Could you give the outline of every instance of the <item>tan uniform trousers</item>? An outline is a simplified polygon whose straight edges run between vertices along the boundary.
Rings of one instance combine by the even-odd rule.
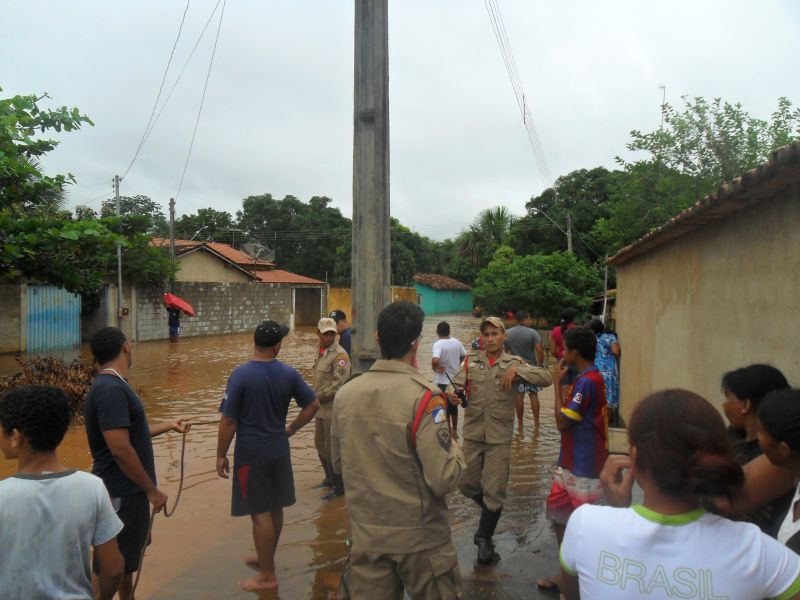
[[[483,494],[484,505],[491,511],[496,512],[502,508],[506,499],[506,490],[509,477],[511,448],[509,443],[493,444],[464,439],[462,443],[462,448],[466,463],[466,470],[459,484],[460,491],[466,496],[470,498]]]
[[[319,415],[315,417],[315,425],[314,442],[317,452],[321,459],[330,464],[332,460],[331,453],[331,435],[332,413],[321,417]]]
[[[406,554],[388,554],[373,552],[351,552],[348,566],[343,574],[338,596],[340,600],[402,600],[406,591],[412,600],[461,600],[465,598],[455,547],[450,541],[439,547]]]

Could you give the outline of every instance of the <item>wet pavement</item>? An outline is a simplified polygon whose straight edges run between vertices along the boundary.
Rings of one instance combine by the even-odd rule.
[[[313,442],[313,423],[296,434],[291,441],[297,503],[285,511],[285,523],[276,558],[280,591],[251,594],[241,591],[237,583],[252,573],[242,560],[253,551],[249,519],[230,517],[230,481],[218,478],[215,471],[218,408],[230,370],[250,358],[252,350],[251,333],[225,336],[183,339],[178,345],[163,341],[134,344],[131,383],[143,399],[151,423],[191,414],[197,421],[187,438],[184,489],[177,512],[172,518],[156,517],[152,543],[146,555],[137,597],[141,599],[213,599],[249,596],[272,600],[325,599],[338,588],[339,575],[346,559],[348,530],[345,498],[323,501],[324,490],[312,489],[323,478]],[[552,387],[540,393],[542,408],[541,428],[535,431],[530,408],[526,406],[523,432],[513,439],[508,501],[494,538],[501,560],[492,566],[476,566],[472,539],[479,517],[479,508],[456,492],[449,497],[452,530],[468,598],[495,599],[555,598],[536,589],[535,579],[552,574],[558,566],[554,537],[544,516],[544,500],[549,490],[552,466],[557,456],[559,437],[552,418]],[[160,488],[173,499],[180,476],[181,435],[169,433],[153,440]],[[419,364],[422,372],[433,376],[429,366],[436,325],[442,319],[450,321],[454,335],[466,345],[478,334],[478,320],[466,315],[436,316],[425,320]],[[285,341],[279,358],[298,369],[309,382],[317,340],[312,328],[297,328]],[[60,450],[63,463],[88,470],[91,463],[83,428],[71,429]],[[0,457],[0,479],[14,472],[15,464]],[[13,372],[13,363],[2,356],[0,374]],[[297,406],[291,407],[289,420],[297,413]]]

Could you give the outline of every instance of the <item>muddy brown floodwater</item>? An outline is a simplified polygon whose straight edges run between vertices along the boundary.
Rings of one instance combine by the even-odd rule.
[[[137,597],[141,599],[218,599],[255,596],[241,591],[237,582],[252,574],[242,561],[253,549],[249,519],[230,517],[230,481],[217,478],[215,467],[218,408],[230,370],[251,358],[252,334],[183,339],[178,345],[163,341],[134,344],[131,383],[143,399],[150,423],[190,414],[197,422],[187,437],[184,490],[176,513],[172,518],[156,517],[152,544],[147,551]],[[542,408],[541,428],[535,431],[530,410],[526,405],[523,434],[517,434],[512,443],[512,461],[508,499],[494,539],[501,560],[492,567],[477,566],[472,538],[479,518],[479,508],[456,492],[449,497],[452,530],[468,598],[495,599],[555,597],[536,590],[535,579],[551,574],[558,566],[554,537],[544,516],[544,505],[560,440],[552,417],[553,387],[540,393]],[[291,439],[297,503],[285,511],[285,524],[276,558],[280,588],[278,592],[265,592],[255,597],[273,600],[325,599],[338,588],[339,575],[346,560],[348,529],[345,497],[326,502],[320,498],[325,490],[312,489],[323,477],[313,443],[313,424],[308,425]],[[169,433],[154,439],[159,487],[170,496],[170,507],[180,476],[181,435]],[[431,375],[430,361],[436,323],[446,318],[451,324],[453,334],[467,346],[478,333],[478,320],[466,315],[436,316],[425,320],[419,364],[422,372]],[[286,338],[279,359],[296,367],[309,382],[318,338],[312,328],[299,328]],[[72,428],[60,449],[62,462],[88,471],[91,461],[83,428]],[[0,479],[14,472],[15,464],[0,457]],[[0,363],[0,374],[12,373],[14,365],[4,358]],[[289,419],[297,413],[297,406],[291,406]]]

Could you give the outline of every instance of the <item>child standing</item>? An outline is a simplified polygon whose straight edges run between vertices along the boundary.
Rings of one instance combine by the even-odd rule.
[[[555,414],[556,424],[561,434],[561,448],[552,487],[546,502],[547,517],[552,523],[560,547],[567,522],[574,509],[584,504],[601,504],[604,500],[604,492],[598,476],[608,456],[608,413],[603,376],[594,364],[597,342],[593,331],[584,327],[575,327],[564,332],[564,354],[557,368],[555,379]],[[579,374],[566,393],[567,401],[562,404],[562,383],[569,369],[573,368]],[[537,580],[538,587],[547,590],[558,591],[558,577]]]
[[[35,598],[63,598],[112,600],[123,572],[123,561],[115,539],[123,525],[114,512],[109,496],[102,481],[94,475],[65,467],[56,455],[56,448],[61,442],[71,422],[71,411],[64,390],[48,386],[31,385],[13,389],[0,398],[0,448],[5,458],[18,460],[19,472],[0,482],[0,566],[0,598],[11,600]],[[98,591],[93,593],[90,566],[90,545],[94,548],[100,567]]]

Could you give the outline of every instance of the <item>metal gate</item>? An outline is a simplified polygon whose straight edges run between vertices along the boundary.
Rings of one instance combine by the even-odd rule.
[[[26,351],[30,353],[38,353],[56,350],[79,349],[81,342],[81,297],[58,287],[45,285],[27,285]]]

